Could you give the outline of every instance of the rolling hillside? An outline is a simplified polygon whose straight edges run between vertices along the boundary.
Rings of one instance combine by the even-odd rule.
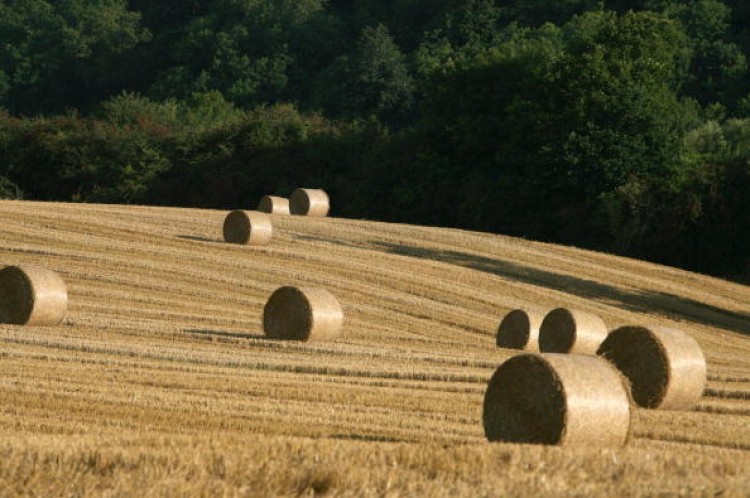
[[[0,205],[0,263],[36,263],[58,271],[68,283],[70,309],[63,326],[26,328],[1,324],[0,401],[0,487],[4,494],[141,496],[208,495],[242,496],[291,495],[401,495],[490,496],[538,493],[575,495],[685,493],[739,495],[750,493],[750,288],[721,280],[609,255],[481,233],[355,220],[274,216],[274,241],[270,247],[252,248],[221,243],[223,211],[2,201]],[[600,314],[612,326],[628,323],[676,325],[698,339],[708,359],[708,388],[696,412],[635,411],[629,444],[621,449],[556,448],[486,443],[480,421],[485,382],[511,351],[495,348],[495,328],[505,312],[520,306],[556,307],[564,304]],[[261,328],[262,307],[273,289],[285,284],[325,287],[339,297],[345,312],[344,336],[334,343],[308,345],[264,340]]]

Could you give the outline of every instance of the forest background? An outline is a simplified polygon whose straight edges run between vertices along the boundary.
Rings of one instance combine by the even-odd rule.
[[[337,216],[467,228],[608,251],[745,281],[750,277],[750,4],[747,0],[499,0],[0,0],[0,198],[232,208],[254,206],[263,194],[288,195],[296,186],[323,187],[331,194]]]

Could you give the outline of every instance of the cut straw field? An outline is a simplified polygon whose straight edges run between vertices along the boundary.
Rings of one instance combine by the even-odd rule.
[[[718,279],[604,254],[481,233],[353,220],[272,215],[273,239],[269,246],[223,244],[222,227],[226,211],[2,201],[0,205],[0,261],[4,265],[33,264],[57,271],[68,284],[69,313],[60,327],[0,326],[0,489],[3,495],[266,496],[270,495],[447,496],[654,494],[669,493],[743,495],[750,494],[750,288]],[[522,307],[553,308],[567,306],[600,315],[610,327],[632,324],[678,327],[696,338],[708,361],[708,387],[695,412],[636,410],[627,446],[615,450],[487,443],[482,426],[482,402],[488,379],[511,352],[495,347],[496,326],[507,311]],[[266,341],[262,332],[263,306],[272,292],[282,284],[327,289],[340,300],[345,317],[341,338],[329,344]]]

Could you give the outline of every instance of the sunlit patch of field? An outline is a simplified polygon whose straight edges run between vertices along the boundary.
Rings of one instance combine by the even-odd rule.
[[[255,248],[224,244],[219,240],[225,212],[204,210],[0,201],[0,264],[36,263],[58,271],[68,283],[70,310],[63,326],[28,328],[0,324],[0,487],[5,494],[70,495],[276,495],[283,494],[480,496],[550,494],[750,493],[750,288],[717,279],[609,255],[481,233],[350,220],[274,216],[274,241],[269,247]],[[676,325],[699,340],[708,360],[708,389],[696,412],[635,411],[629,446],[620,449],[556,448],[486,443],[482,433],[481,408],[486,380],[509,353],[494,346],[495,328],[504,313],[515,307],[566,305],[597,313],[612,326],[626,323]],[[342,338],[335,343],[309,344],[265,341],[261,328],[262,306],[275,287],[287,284],[324,287],[339,297],[346,316]]]

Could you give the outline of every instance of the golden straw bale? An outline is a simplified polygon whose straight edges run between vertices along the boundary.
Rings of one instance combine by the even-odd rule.
[[[705,358],[699,345],[692,337],[679,330],[661,327],[624,326],[614,330],[600,346],[598,354],[610,361],[629,379],[633,400],[642,407],[667,410],[692,410],[701,398],[705,388],[707,369]]]
[[[543,352],[583,354],[594,355],[608,333],[606,324],[599,316],[581,311],[564,308],[556,308],[548,313],[542,322],[539,331],[539,349]]]
[[[257,210],[263,212],[273,214],[281,214],[290,215],[289,200],[283,197],[265,195],[260,199]]]
[[[0,323],[5,323],[23,325],[59,325],[63,320],[67,312],[68,300],[66,285],[60,276],[52,270],[34,266],[23,265],[19,266],[9,266],[0,271]]]
[[[266,336],[272,339],[280,339],[306,341],[331,341],[339,336],[344,318],[342,308],[335,296],[326,290],[315,288],[301,288],[285,286],[277,289],[270,297],[265,305],[263,317],[263,326]]]
[[[539,348],[538,342],[539,328],[544,317],[544,313],[534,310],[528,310],[516,309],[508,313],[499,324],[496,337],[496,343],[498,347],[531,351],[538,352]]]
[[[292,192],[289,198],[289,203],[290,213],[294,215],[302,215],[318,217],[324,217],[328,215],[330,208],[330,203],[328,195],[324,190],[318,189],[308,189],[298,188]]]
[[[513,357],[499,366],[490,380],[484,397],[483,422],[487,440],[514,443],[524,443],[597,446],[602,447],[624,445],[628,438],[630,423],[630,402],[624,381],[611,364],[597,357],[557,354],[538,354],[528,353]]]
[[[270,243],[272,236],[272,224],[270,219],[267,214],[253,211],[233,210],[226,217],[223,226],[224,241],[231,243],[260,246],[267,245]]]

